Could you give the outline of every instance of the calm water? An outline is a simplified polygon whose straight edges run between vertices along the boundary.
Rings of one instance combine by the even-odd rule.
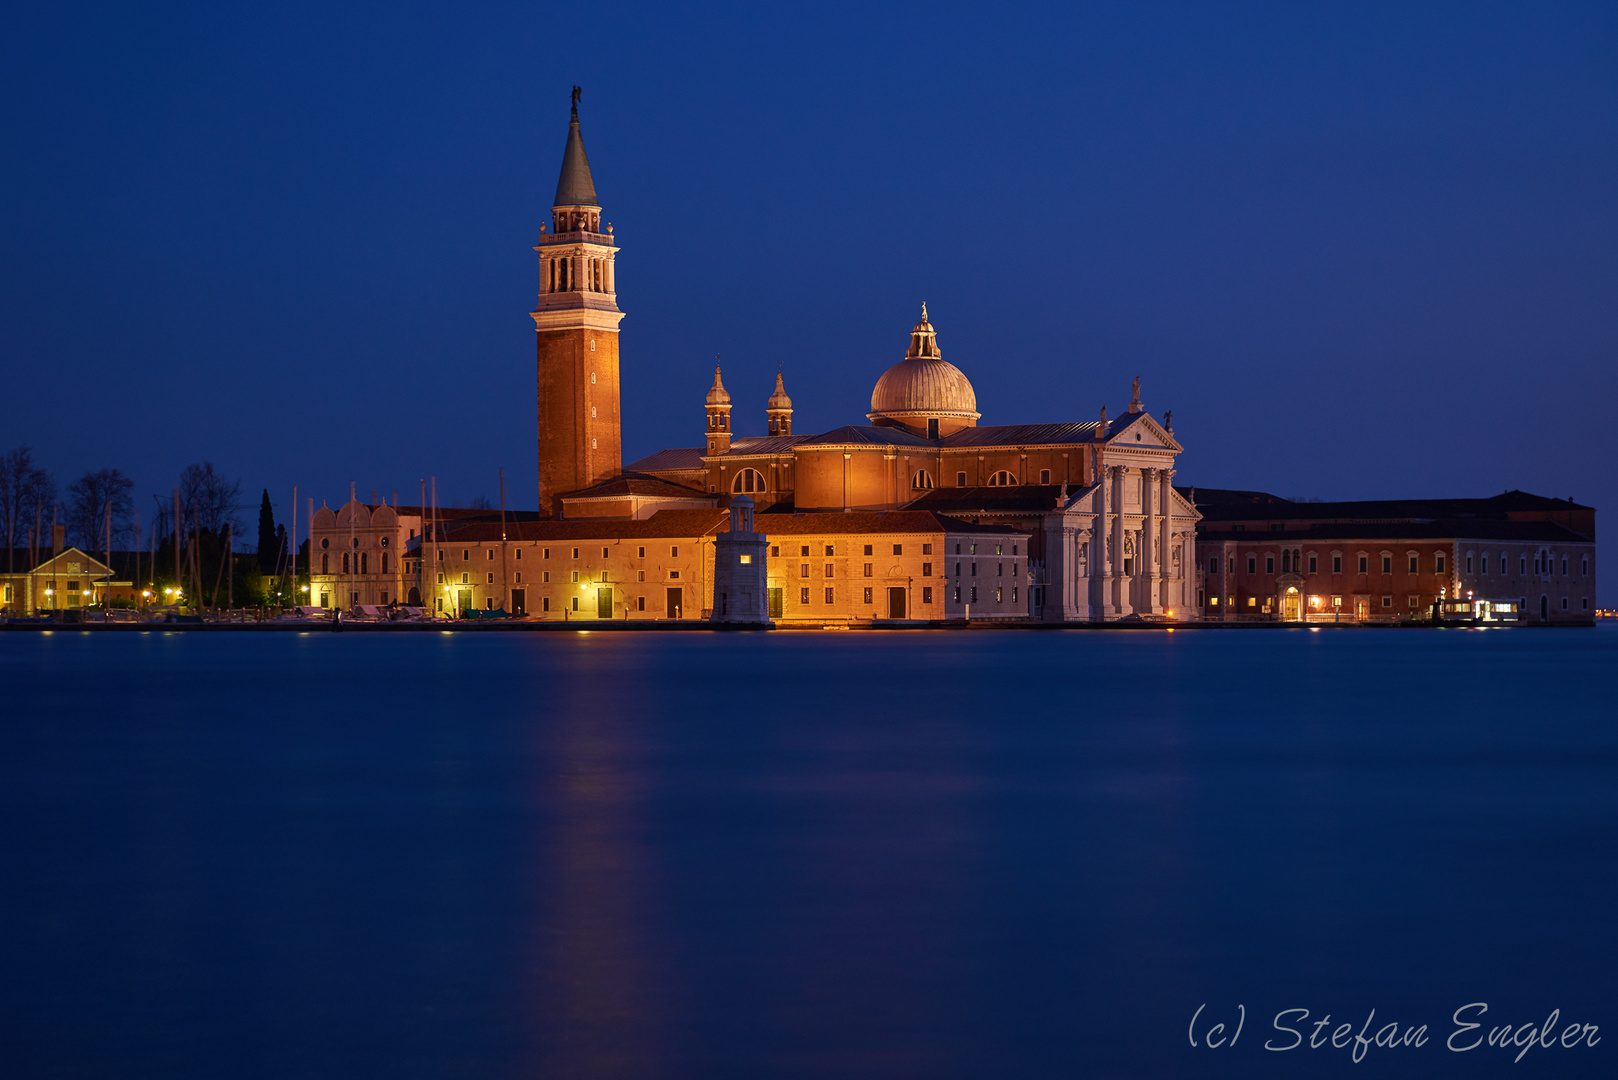
[[[585,635],[0,635],[0,1077],[895,1077],[1612,1076],[1618,1069],[1618,745],[1610,675],[1618,669],[1618,629],[1558,632],[1013,633]],[[1356,1069],[1346,1049],[1264,1051],[1276,1012],[1290,1008],[1338,1022],[1430,1026],[1426,1047],[1372,1050]],[[1602,1025],[1595,1048],[1446,1051],[1457,1007],[1485,1001],[1484,1028],[1546,1019]],[[1187,1024],[1205,1002],[1196,1033],[1247,1014],[1237,1046],[1191,1048]]]

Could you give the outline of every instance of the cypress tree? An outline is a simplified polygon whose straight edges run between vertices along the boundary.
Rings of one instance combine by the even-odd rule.
[[[266,488],[263,492],[259,516],[257,557],[261,571],[268,573],[274,571],[277,552],[277,532],[270,498]]]

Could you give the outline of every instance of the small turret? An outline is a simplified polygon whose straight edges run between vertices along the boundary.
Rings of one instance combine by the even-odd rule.
[[[772,436],[785,436],[791,434],[792,422],[792,403],[790,397],[785,393],[782,374],[778,371],[775,389],[767,401],[768,434]]]
[[[707,430],[706,435],[708,456],[715,456],[728,452],[731,440],[731,432],[729,418],[731,407],[730,396],[723,386],[721,378],[721,369],[716,365],[714,382],[706,397]]]

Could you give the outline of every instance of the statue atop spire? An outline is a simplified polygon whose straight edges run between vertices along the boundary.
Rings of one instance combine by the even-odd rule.
[[[571,122],[578,123],[578,106],[582,93],[582,88],[577,85],[573,85],[571,95],[571,103],[572,111]]]
[[[1142,406],[1140,398],[1140,391],[1141,381],[1139,375],[1132,380],[1132,400],[1129,408],[1129,412],[1134,413],[1138,413],[1142,411]]]

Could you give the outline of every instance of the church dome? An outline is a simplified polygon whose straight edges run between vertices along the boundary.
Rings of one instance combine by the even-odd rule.
[[[941,358],[936,341],[936,332],[928,320],[924,304],[921,319],[912,329],[910,346],[905,359],[887,370],[878,381],[872,393],[870,418],[874,421],[880,417],[899,419],[940,418],[977,419],[975,392],[969,380],[959,369]]]

